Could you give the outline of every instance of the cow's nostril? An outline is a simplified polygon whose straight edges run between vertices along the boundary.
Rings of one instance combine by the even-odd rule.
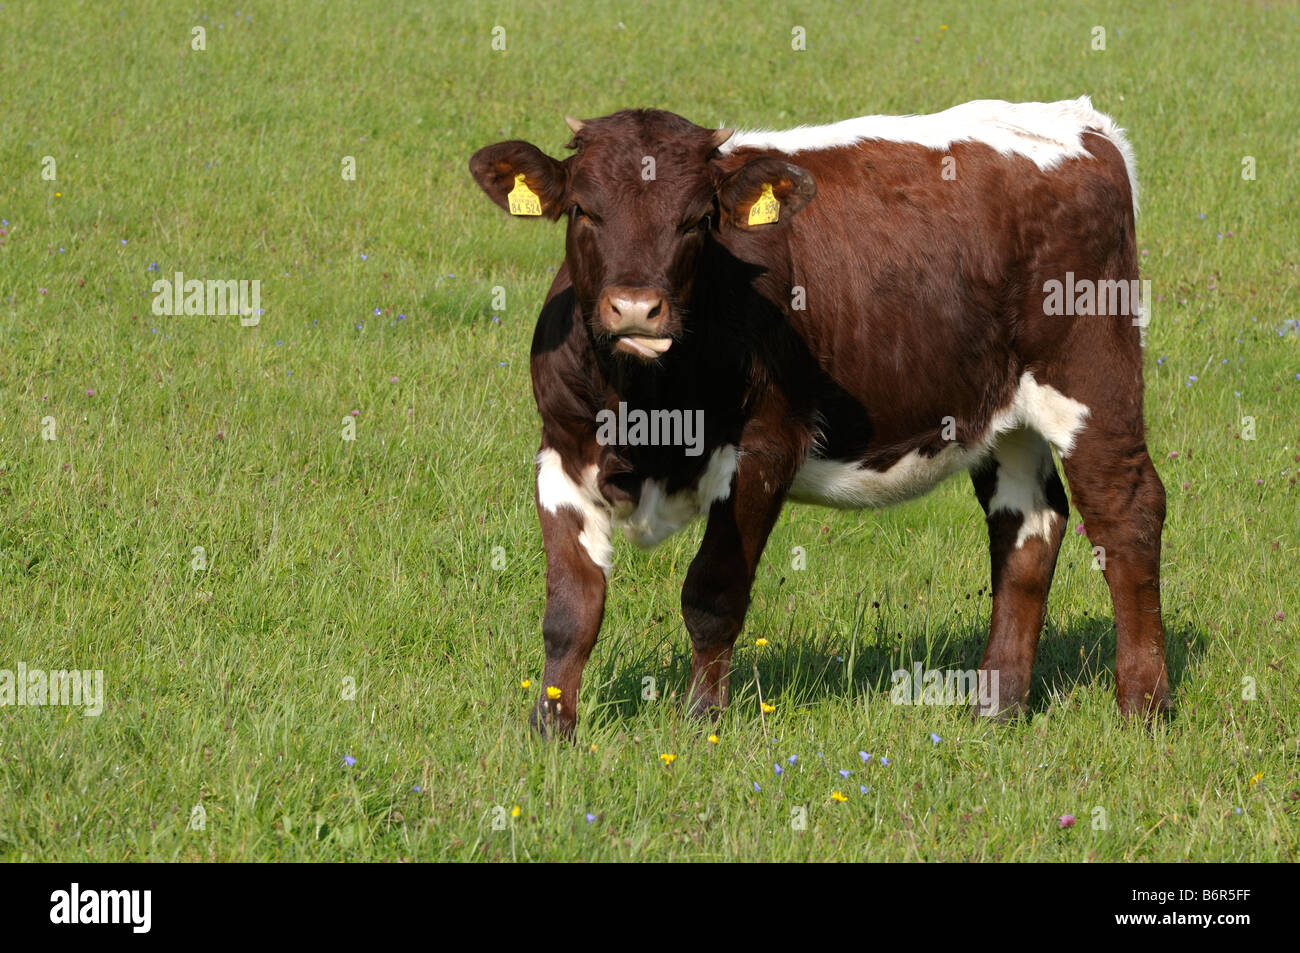
[[[656,318],[660,315],[662,308],[662,301],[659,301],[648,314],[648,318],[652,320]]]

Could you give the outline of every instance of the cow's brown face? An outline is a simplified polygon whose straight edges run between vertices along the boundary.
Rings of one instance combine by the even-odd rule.
[[[576,295],[597,340],[614,351],[644,361],[655,361],[682,336],[701,252],[709,241],[731,228],[760,229],[781,227],[816,194],[811,174],[775,157],[760,157],[725,171],[718,150],[732,131],[703,129],[672,113],[650,110],[629,110],[585,122],[569,119],[575,154],[559,162],[524,141],[503,142],[480,150],[471,158],[470,170],[488,196],[515,215],[567,219],[566,256]],[[761,212],[773,201],[780,208],[775,222]]]

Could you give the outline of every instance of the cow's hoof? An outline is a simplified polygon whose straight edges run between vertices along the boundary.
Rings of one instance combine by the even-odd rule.
[[[704,697],[688,701],[685,707],[687,715],[696,720],[705,722],[710,725],[717,722],[721,718],[724,708],[716,699]]]
[[[1172,697],[1167,690],[1152,692],[1124,692],[1116,693],[1120,715],[1128,722],[1140,722],[1146,724],[1151,724],[1169,715],[1173,709]]]
[[[564,710],[543,697],[535,706],[530,716],[530,724],[535,731],[544,738],[557,738],[572,741],[576,730],[576,715]]]
[[[1006,700],[987,706],[976,704],[971,709],[973,719],[978,722],[988,722],[998,724],[1006,723],[1028,715],[1028,706],[1020,700]]]

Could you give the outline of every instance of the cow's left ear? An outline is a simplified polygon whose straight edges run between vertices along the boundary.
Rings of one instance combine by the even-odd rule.
[[[752,160],[725,178],[718,188],[719,203],[723,211],[724,222],[743,229],[756,229],[775,226],[790,219],[816,195],[817,189],[814,178],[807,170],[772,156],[767,156]]]
[[[470,172],[483,190],[494,202],[513,215],[557,219],[564,211],[563,201],[567,186],[567,169],[564,163],[549,156],[528,142],[515,140],[494,144],[478,150],[470,159]]]

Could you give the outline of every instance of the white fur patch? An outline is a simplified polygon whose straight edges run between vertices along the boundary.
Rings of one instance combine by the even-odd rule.
[[[913,451],[908,453],[887,470],[881,471],[863,468],[854,462],[809,457],[799,469],[788,495],[792,500],[849,509],[886,507],[923,494],[955,472],[971,467],[980,455],[952,443],[930,458]]]
[[[1054,521],[1062,519],[1045,498],[1044,483],[1055,470],[1050,448],[1041,435],[1025,427],[1001,435],[992,449],[992,455],[997,462],[996,489],[988,508],[989,515],[1003,510],[1022,516],[1015,547],[1020,548],[1028,538],[1035,536],[1049,540]]]
[[[1002,435],[1021,428],[1031,428],[1048,441],[1064,457],[1068,455],[1089,413],[1088,407],[1045,385],[1038,384],[1029,372],[1023,374],[1011,404],[995,413],[986,433],[971,447],[952,443],[930,458],[913,450],[883,471],[864,468],[854,461],[841,461],[809,456],[798,472],[789,494],[793,500],[843,508],[882,508],[923,494],[953,473],[970,468],[987,457]]]
[[[1064,459],[1072,452],[1075,440],[1090,414],[1090,409],[1085,405],[1062,394],[1050,386],[1038,384],[1028,371],[1022,375],[1011,409],[1012,425],[1026,425],[1041,434]]]
[[[608,576],[612,568],[613,549],[611,539],[612,512],[596,486],[597,467],[593,464],[584,471],[582,484],[575,483],[564,470],[559,453],[551,448],[543,448],[537,458],[538,471],[537,480],[539,502],[550,514],[555,514],[562,505],[577,511],[583,520],[579,541],[591,559]]]
[[[1096,130],[1116,146],[1125,161],[1135,212],[1137,208],[1136,158],[1125,134],[1110,117],[1094,109],[1087,95],[1077,99],[1048,103],[1014,103],[998,100],[982,100],[965,103],[933,115],[867,116],[819,126],[803,126],[784,131],[740,130],[719,149],[725,154],[744,146],[790,153],[847,146],[869,139],[918,144],[934,150],[946,150],[953,142],[972,141],[982,142],[1004,155],[1017,154],[1027,157],[1046,172],[1065,160],[1088,154],[1082,140],[1084,132]]]
[[[706,468],[693,488],[686,488],[670,495],[665,493],[663,482],[658,480],[644,480],[637,507],[626,515],[620,514],[618,521],[623,527],[628,539],[637,545],[648,548],[654,546],[684,526],[698,515],[706,515],[713,503],[728,498],[738,462],[737,447],[727,445],[715,449]]]

